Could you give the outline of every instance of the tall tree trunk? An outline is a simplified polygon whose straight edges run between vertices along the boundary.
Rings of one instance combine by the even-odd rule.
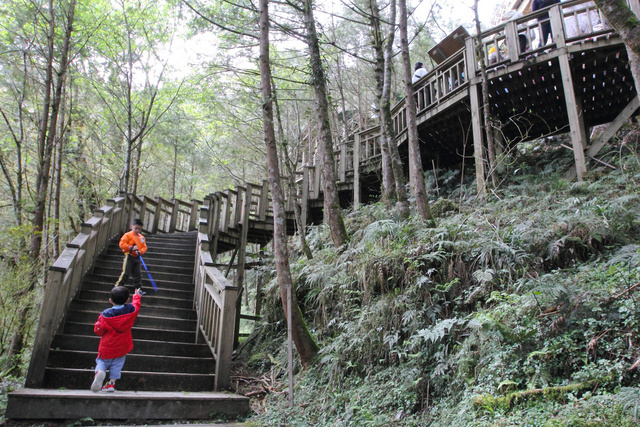
[[[66,81],[66,74],[69,63],[69,50],[75,11],[75,0],[70,0],[62,48],[59,57],[59,68],[52,100],[51,96],[51,87],[54,83],[53,77],[55,52],[54,48],[55,26],[53,0],[49,0],[49,25],[47,62],[45,84],[45,100],[43,108],[43,115],[38,134],[38,171],[36,183],[36,205],[34,210],[33,231],[30,246],[30,257],[34,265],[32,278],[28,287],[20,293],[26,295],[34,290],[37,282],[36,273],[42,242],[42,233],[46,210],[46,203],[51,164],[51,158],[56,139],[56,131],[58,115],[62,99],[62,90]],[[17,329],[12,337],[8,355],[18,373],[20,369],[18,357],[24,348],[26,335],[30,327],[27,320],[31,305],[27,304],[18,310],[17,317],[21,326]]]
[[[640,20],[629,7],[625,0],[594,0],[596,4],[600,9],[609,23],[621,37],[626,47],[629,59],[630,67],[634,80],[637,94],[640,96]]]
[[[324,210],[331,233],[332,239],[336,247],[341,247],[347,242],[348,236],[340,210],[337,189],[332,137],[330,126],[329,109],[327,94],[325,72],[323,68],[313,12],[312,0],[303,0],[303,12],[306,30],[306,39],[309,50],[315,97],[316,109],[320,130],[320,146],[323,162],[322,168],[324,199]]]
[[[382,201],[387,208],[391,209],[393,203],[397,198],[394,174],[389,147],[391,143],[391,137],[388,132],[384,122],[385,118],[383,109],[385,108],[383,96],[385,61],[383,44],[384,40],[381,23],[379,7],[376,0],[369,0],[370,13],[369,18],[371,28],[372,44],[374,51],[375,63],[373,68],[376,85],[376,89],[378,112],[380,118],[381,138],[380,137],[382,172]],[[394,24],[390,24],[391,27],[390,34],[392,38],[395,33]]]
[[[381,95],[381,124],[388,143],[390,158],[395,184],[395,189],[397,197],[396,204],[396,208],[401,218],[405,219],[409,217],[410,213],[408,198],[406,190],[406,179],[404,173],[403,163],[398,149],[391,111],[391,84],[393,76],[393,46],[395,38],[396,16],[396,0],[391,0],[389,7],[391,8],[391,14],[389,20],[389,32],[384,47],[383,89]]]
[[[417,210],[420,216],[426,221],[434,221],[427,197],[417,129],[416,116],[416,107],[412,82],[412,67],[409,52],[407,28],[407,17],[406,0],[399,0],[399,11],[400,17],[399,24],[403,66],[404,70],[405,106],[407,118],[407,126],[409,153],[409,164],[411,191],[416,201]]]
[[[273,106],[271,90],[271,75],[269,57],[269,31],[268,0],[260,0],[259,4],[260,20],[260,58],[259,62],[263,109],[263,123],[268,165],[268,173],[271,192],[274,221],[274,252],[277,277],[284,310],[287,314],[286,303],[288,293],[291,298],[291,318],[293,340],[299,353],[302,365],[306,367],[310,365],[317,355],[319,348],[307,328],[298,305],[290,270],[287,244],[286,223],[283,194],[281,185],[273,117]]]
[[[474,0],[474,4],[473,9],[475,18],[476,32],[476,44],[478,47],[478,61],[480,62],[481,76],[481,85],[483,104],[482,108],[483,112],[483,119],[484,127],[487,143],[488,171],[493,187],[496,187],[495,172],[495,152],[493,132],[493,125],[490,113],[490,106],[488,88],[488,82],[484,52],[482,48],[482,34],[478,12],[478,0]],[[496,45],[496,55],[498,55],[497,47]]]
[[[278,129],[279,139],[283,148],[284,163],[288,173],[289,191],[290,198],[293,202],[294,214],[301,248],[308,260],[313,259],[313,255],[306,239],[306,224],[302,223],[301,207],[296,194],[296,176],[295,174],[296,166],[289,153],[287,140],[283,128],[275,82],[271,80],[272,90],[272,100],[275,107]],[[299,146],[295,151],[294,159],[298,160]],[[300,137],[299,141],[303,140]]]

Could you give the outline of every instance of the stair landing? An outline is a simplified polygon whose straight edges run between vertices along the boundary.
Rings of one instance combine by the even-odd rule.
[[[94,393],[88,390],[38,389],[24,388],[12,393],[12,404],[7,407],[6,418],[16,421],[21,420],[69,420],[89,417],[96,420],[215,420],[222,416],[226,418],[235,418],[249,414],[249,398],[230,393],[218,392],[163,392],[141,391],[117,391],[113,393],[100,392]]]

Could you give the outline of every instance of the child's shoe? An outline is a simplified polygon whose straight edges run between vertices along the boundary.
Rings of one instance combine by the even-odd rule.
[[[104,380],[106,375],[106,371],[102,370],[100,370],[96,372],[96,373],[90,389],[91,389],[92,392],[98,392],[100,389]]]
[[[114,392],[116,391],[115,386],[115,384],[109,382],[102,387],[102,391],[109,392]]]

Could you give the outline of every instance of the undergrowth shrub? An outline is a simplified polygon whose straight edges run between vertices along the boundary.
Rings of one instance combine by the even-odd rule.
[[[415,216],[402,222],[380,204],[368,205],[346,215],[345,222],[351,237],[349,244],[337,252],[325,226],[313,227],[307,237],[315,257],[310,261],[292,251],[292,271],[301,308],[321,348],[316,366],[299,375],[295,392],[303,407],[286,410],[284,398],[273,397],[266,402],[271,411],[258,419],[267,425],[288,422],[292,425],[508,425],[499,420],[532,425],[564,425],[577,425],[574,411],[582,413],[586,425],[596,425],[604,419],[629,426],[631,391],[625,400],[616,401],[615,387],[637,387],[640,383],[636,369],[629,369],[640,357],[636,345],[640,323],[639,303],[640,261],[639,239],[640,199],[635,181],[640,166],[627,154],[623,168],[589,177],[594,180],[571,185],[561,175],[571,162],[564,151],[539,142],[519,147],[523,154],[511,164],[508,178],[486,203],[469,196],[469,188],[457,188],[449,194],[431,178],[430,192],[441,197],[435,227],[428,227]],[[476,396],[494,397],[556,387],[562,391],[527,407],[478,407],[473,403]],[[285,324],[276,284],[268,286],[265,320],[256,331],[283,338]],[[586,394],[572,394],[573,385],[598,384]],[[606,411],[599,411],[599,402],[608,402]],[[453,173],[447,186],[457,179]],[[275,358],[284,361],[282,352]]]

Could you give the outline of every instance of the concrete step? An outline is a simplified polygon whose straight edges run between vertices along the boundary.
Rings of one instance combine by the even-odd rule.
[[[190,392],[201,391],[214,391],[214,374],[197,374],[127,371],[126,361],[122,375],[115,385],[118,390],[138,391],[186,391]],[[67,389],[89,389],[95,374],[93,369],[51,368],[47,367],[45,371],[44,388],[50,388],[54,389],[63,387]]]
[[[153,317],[143,312],[138,315],[133,328],[154,328],[164,330],[174,330],[183,331],[187,330],[196,331],[196,319],[182,319],[159,317]],[[67,313],[66,322],[85,323],[90,323],[92,326],[96,321],[101,311],[88,311],[80,309],[82,310],[69,310]]]
[[[214,374],[215,360],[212,356],[207,358],[182,357],[178,356],[165,356],[143,355],[133,353],[126,356],[125,368],[127,371],[144,372],[182,373],[199,374]],[[51,350],[50,352],[47,367],[52,368],[94,369],[95,365],[95,360],[97,356],[97,349],[93,351],[69,350]]]
[[[249,412],[249,398],[228,393],[199,393],[124,391],[118,391],[114,393],[93,393],[88,390],[62,390],[22,389],[9,394],[6,417],[13,420],[27,419],[38,420],[70,420],[88,418],[95,420],[125,420],[129,423],[144,424],[144,420],[208,420],[223,415],[228,418],[245,417]]]
[[[157,341],[181,342],[192,343],[195,339],[195,328],[192,330],[174,330],[151,328],[144,328],[140,327],[136,324],[132,329],[132,335],[135,343],[137,339]],[[73,322],[67,321],[64,326],[62,334],[77,335],[93,335],[94,322]],[[199,342],[204,342],[201,336]]]
[[[173,342],[146,340],[139,339],[134,341],[134,348],[130,354],[171,356],[192,357],[211,357],[211,352],[209,348],[206,344],[198,344],[179,342]],[[97,351],[100,339],[98,335],[65,335],[59,334],[55,336],[51,346],[51,349],[89,351]]]
[[[140,309],[140,313],[144,313],[147,316],[182,319],[192,320],[197,318],[196,311],[190,308],[180,308],[169,306],[157,306],[145,305],[144,299],[145,295],[142,298],[142,305]],[[97,315],[101,313],[104,309],[108,309],[111,305],[106,301],[80,300],[76,299],[71,303],[70,308],[72,310],[78,310],[91,311],[95,313],[97,320]]]

